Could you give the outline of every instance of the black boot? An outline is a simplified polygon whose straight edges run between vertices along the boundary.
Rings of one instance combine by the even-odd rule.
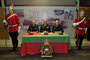
[[[18,39],[15,44],[16,51],[18,51]]]
[[[82,40],[80,40],[79,45],[77,50],[82,50],[82,45],[81,47],[82,43]]]
[[[14,38],[12,41],[13,49],[10,51],[13,51],[11,52],[16,51],[16,44]]]
[[[79,45],[79,49],[82,50],[82,40],[81,38]]]
[[[13,43],[13,49],[10,51],[12,52],[16,50],[15,45],[15,43]]]
[[[76,47],[78,47],[78,41],[74,42],[76,43]]]
[[[77,50],[80,50],[81,46],[80,43],[80,41],[79,38],[76,42]]]

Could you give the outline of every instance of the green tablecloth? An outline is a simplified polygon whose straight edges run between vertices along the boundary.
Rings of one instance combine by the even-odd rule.
[[[63,35],[61,35],[54,33],[55,34],[42,35],[29,36],[26,36],[22,38],[22,44],[25,43],[40,43],[45,41],[43,40],[47,40],[45,39],[50,40],[48,41],[52,43],[53,41],[53,43],[58,42],[65,43],[69,43],[69,49],[71,49],[71,45],[70,40],[69,34],[68,36],[65,32]]]

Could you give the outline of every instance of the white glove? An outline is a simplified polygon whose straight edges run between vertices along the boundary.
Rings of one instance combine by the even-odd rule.
[[[3,20],[3,22],[6,26],[8,24],[6,20]]]
[[[87,28],[85,28],[85,35],[87,32]]]
[[[77,23],[73,23],[74,28],[75,27],[84,21],[86,17],[84,17],[81,21]]]
[[[75,27],[80,24],[78,23],[73,23],[73,26]]]
[[[21,26],[18,26],[18,34],[20,32]]]

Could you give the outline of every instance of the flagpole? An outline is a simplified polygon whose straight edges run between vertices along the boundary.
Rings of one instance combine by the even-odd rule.
[[[4,0],[3,4],[4,2],[5,14],[6,16],[6,11],[5,2],[7,1]],[[6,46],[7,49],[7,36],[5,40]],[[7,35],[8,32],[7,31],[7,26],[6,29],[6,37]]]
[[[77,20],[79,23],[79,16],[80,18],[79,14],[80,10],[79,11],[80,5],[80,0],[76,0],[77,4],[76,5],[77,16]],[[76,40],[76,44],[77,46],[79,42],[78,39],[78,35],[79,31],[77,29],[77,35]]]
[[[1,4],[3,9],[4,9],[4,14],[5,16],[5,1],[3,0],[1,0]],[[5,38],[5,43],[7,49],[7,38]],[[4,28],[6,28],[5,33],[6,31],[5,37],[6,35],[7,37],[7,31],[6,30],[7,30],[7,27]],[[6,17],[4,17],[4,18],[5,18]]]
[[[78,17],[77,15],[78,19],[78,21],[79,23],[79,19],[80,15],[79,17],[80,7],[80,0],[79,0],[78,7],[78,15],[77,13]],[[78,32],[79,34],[79,31]],[[78,38],[78,35],[77,36]]]

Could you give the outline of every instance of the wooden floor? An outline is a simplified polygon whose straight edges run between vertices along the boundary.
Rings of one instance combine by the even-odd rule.
[[[7,48],[3,47],[5,48],[0,48],[0,60],[90,60],[90,46],[83,46],[83,50],[77,51],[75,46],[72,46],[72,49],[70,50],[68,54],[53,54],[53,57],[51,58],[42,58],[41,59],[40,54],[34,55],[27,55],[23,57],[20,56],[20,47],[19,50],[18,52],[10,52],[11,48]]]
[[[5,48],[5,41],[4,40],[0,40],[0,60],[8,60],[6,59],[11,60],[90,60],[90,41],[88,41],[85,39],[84,38],[83,43],[82,47],[83,45],[83,50],[81,51],[77,51],[75,45],[75,40],[74,39],[70,39],[72,48],[69,52],[68,54],[53,54],[53,57],[51,58],[42,58],[41,59],[40,54],[34,55],[27,55],[23,57],[20,56],[20,52],[21,44],[22,39],[19,39],[19,51],[17,52],[10,52],[10,51],[12,48],[12,43],[10,38],[7,42],[7,44],[8,48]]]

